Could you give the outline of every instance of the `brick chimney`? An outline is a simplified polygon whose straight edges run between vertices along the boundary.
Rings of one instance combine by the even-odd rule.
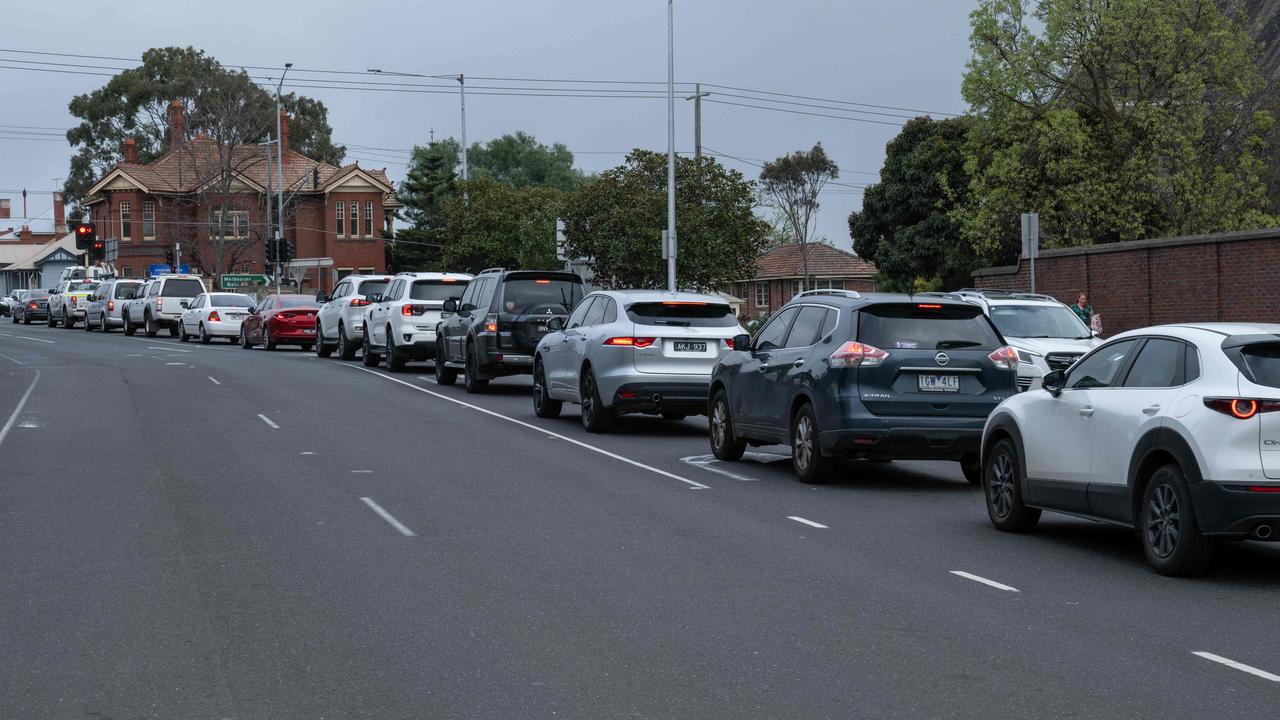
[[[122,150],[123,162],[131,164],[138,164],[138,147],[136,141],[132,138],[126,138],[122,144]]]
[[[55,192],[53,195],[53,209],[55,228],[55,234],[61,235],[67,233],[64,204],[63,198],[61,192]]]
[[[175,99],[171,103],[168,110],[168,116],[170,135],[170,149],[175,149],[182,146],[185,142],[185,112],[183,104],[180,100]]]
[[[289,125],[289,114],[281,108],[279,121],[280,123],[280,152],[284,155],[289,152],[289,138],[290,134]]]
[[[0,199],[0,219],[7,219],[11,218],[11,200],[6,198],[7,199]]]

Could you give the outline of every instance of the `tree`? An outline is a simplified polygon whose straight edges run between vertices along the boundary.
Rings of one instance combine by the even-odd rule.
[[[63,191],[69,203],[78,204],[95,181],[121,159],[121,144],[127,137],[137,141],[140,162],[148,163],[170,148],[168,114],[170,102],[178,100],[191,120],[186,127],[189,138],[208,130],[200,122],[199,98],[229,76],[240,74],[224,68],[214,58],[192,48],[165,47],[146,50],[140,66],[119,72],[100,89],[71,99],[68,111],[81,122],[67,132],[67,139],[76,150]],[[292,94],[282,97],[282,105],[297,117],[291,124],[291,143],[295,149],[332,163],[340,163],[346,148],[333,145],[325,106],[318,101]],[[260,133],[247,141],[260,142],[274,134],[274,98],[254,83],[245,89],[246,105],[268,116]]]
[[[660,237],[666,226],[667,159],[665,154],[634,149],[622,165],[603,172],[596,182],[572,196],[563,214],[567,252],[584,260],[594,273],[596,282],[604,286],[634,288],[666,288],[666,264],[662,257]],[[679,157],[676,163],[677,274],[680,286],[708,290],[754,275],[754,262],[767,244],[769,225],[754,214],[755,184],[710,158],[695,159]]]
[[[520,131],[495,139],[485,144],[473,143],[468,150],[469,175],[474,178],[489,178],[513,187],[542,186],[553,187],[566,192],[573,191],[582,184],[585,175],[573,167],[574,159],[572,154],[563,144],[557,143],[549,147],[538,142],[532,135]]]
[[[556,258],[556,222],[565,203],[565,193],[550,187],[511,187],[493,180],[484,178],[457,182],[457,192],[440,203],[444,240],[441,252],[443,265],[451,270],[474,272],[490,267],[503,267],[511,269],[549,269],[562,265]]]
[[[432,142],[425,147],[419,146],[414,147],[405,179],[401,183],[396,197],[404,206],[399,218],[410,225],[396,231],[393,242],[388,245],[391,268],[395,271],[421,271],[441,269],[441,249],[445,239],[445,222],[440,208],[444,201],[455,194],[459,146],[453,139]]]
[[[965,117],[936,121],[924,116],[909,121],[898,135],[888,143],[880,181],[866,188],[861,210],[853,212],[848,219],[855,253],[876,264],[886,287],[914,290],[916,278],[923,278],[932,288],[953,289],[969,284],[975,263],[973,248],[962,236],[957,210],[966,198],[970,181],[965,171],[965,148],[970,121]]]
[[[806,246],[810,239],[819,206],[818,196],[827,183],[837,178],[839,173],[837,164],[828,157],[819,142],[809,151],[800,151],[766,162],[760,176],[762,194],[766,203],[783,217],[790,230],[790,234],[800,246],[806,288],[810,283]]]
[[[1274,224],[1269,215],[1262,154],[1272,119],[1264,107],[1264,85],[1256,64],[1257,47],[1239,23],[1237,14],[1210,0],[1110,0],[1106,2],[1039,0],[1029,17],[1030,0],[984,0],[971,15],[973,53],[962,90],[976,117],[966,154],[973,185],[962,214],[964,234],[986,261],[1008,261],[1016,257],[1020,243],[1019,214],[1038,211],[1043,242],[1051,248],[1163,235],[1222,231]]]

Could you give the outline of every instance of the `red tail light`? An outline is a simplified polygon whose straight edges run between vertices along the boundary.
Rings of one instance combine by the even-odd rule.
[[[649,337],[611,337],[604,341],[603,345],[610,346],[628,346],[638,348],[646,348],[652,346],[657,338]]]
[[[917,307],[919,309],[941,309],[943,305],[937,304],[918,304]]]
[[[1017,351],[1013,347],[1005,346],[994,351],[988,356],[998,368],[1006,370],[1016,370],[1019,362]]]
[[[158,297],[156,300],[156,305],[157,309],[162,309],[163,307],[163,298]]]
[[[113,300],[109,300],[107,303],[107,310],[110,311],[114,311],[115,308]]]
[[[78,303],[78,299],[75,295],[70,298],[71,303],[70,303],[73,307],[77,305]]]
[[[485,319],[485,331],[492,333],[499,331],[498,315],[490,313],[492,314],[487,315]]]
[[[371,305],[372,303],[362,298],[353,298],[350,303],[350,307],[359,307]]]
[[[551,281],[547,279],[537,279],[536,278],[535,283],[541,285],[545,285],[550,284]]]
[[[280,321],[286,320],[289,316],[284,313],[276,313],[274,317],[278,320],[282,320]]]
[[[829,364],[833,367],[872,367],[877,366],[890,356],[888,352],[868,344],[850,341],[840,346],[829,358]]]
[[[1249,486],[1249,492],[1270,493],[1280,493],[1280,486]]]
[[[414,305],[410,304],[404,304],[401,309],[401,314],[404,316],[410,316],[414,314]]]
[[[1280,400],[1240,398],[1204,398],[1204,404],[1210,408],[1238,419],[1249,419],[1260,413],[1280,411]]]
[[[208,321],[213,322],[220,322],[220,317],[217,311],[211,311],[208,317]]]
[[[30,302],[28,306],[31,309],[38,309],[38,306],[36,302]]]

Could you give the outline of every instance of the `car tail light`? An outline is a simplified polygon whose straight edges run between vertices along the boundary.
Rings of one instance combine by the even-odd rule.
[[[414,314],[414,305],[410,304],[404,304],[401,309],[401,314],[404,316],[409,316]]]
[[[1280,411],[1280,400],[1240,398],[1217,398],[1204,398],[1204,404],[1210,408],[1238,419],[1249,419],[1260,413]]]
[[[419,316],[425,314],[428,308],[424,305],[410,304],[404,304],[401,309],[401,314],[404,316]]]
[[[1249,486],[1248,489],[1250,492],[1267,493],[1280,493],[1280,486]]]
[[[721,339],[725,349],[731,351],[735,349],[733,341],[731,338]]]
[[[163,308],[163,302],[164,304],[163,298],[157,298],[156,301],[156,306],[158,310]]]
[[[38,306],[36,302],[30,302],[28,306],[31,309],[38,309]]]
[[[1019,362],[1017,351],[1013,347],[1006,346],[996,350],[989,354],[989,359],[999,368],[1005,370],[1016,370]]]
[[[943,306],[940,304],[917,304],[917,309],[924,309],[929,310],[942,309]]]
[[[353,298],[350,303],[350,307],[359,307],[371,305],[372,303],[362,298]]]
[[[626,336],[622,337],[612,337],[605,340],[603,344],[607,346],[626,346],[638,348],[647,348],[654,344],[657,338],[649,337],[633,337]]]
[[[535,283],[541,285],[546,285],[550,284],[551,281],[547,279],[537,279],[536,278]]]
[[[71,303],[70,303],[73,307],[78,305],[78,298],[74,296],[70,297]]]
[[[284,313],[276,313],[274,317],[276,319],[281,321],[286,320],[289,316]]]
[[[208,319],[209,322],[220,322],[220,317],[217,311],[215,310],[210,312]]]
[[[113,300],[109,300],[107,303],[107,310],[110,311],[114,311],[115,308]]]
[[[498,315],[490,313],[485,317],[485,331],[492,333],[499,331]]]
[[[888,352],[868,344],[850,341],[845,343],[829,356],[829,364],[833,367],[872,367],[880,365],[889,356]]]

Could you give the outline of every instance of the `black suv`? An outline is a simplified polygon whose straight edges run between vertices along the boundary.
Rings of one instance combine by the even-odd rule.
[[[559,271],[512,271],[496,268],[483,271],[473,278],[460,298],[444,301],[443,311],[454,314],[442,320],[437,329],[435,374],[438,384],[449,385],[454,383],[460,370],[464,373],[464,386],[468,392],[484,392],[491,378],[532,373],[534,352],[540,339],[549,331],[548,321],[554,318],[564,319],[585,294],[584,281],[575,273]]]
[[[978,305],[943,298],[817,290],[800,293],[751,338],[742,334],[712,372],[709,412],[712,452],[721,460],[739,460],[747,445],[790,444],[796,473],[804,482],[827,482],[838,458],[959,460],[969,483],[978,484],[980,441],[986,417],[1000,402],[1014,393],[1018,358]]]

